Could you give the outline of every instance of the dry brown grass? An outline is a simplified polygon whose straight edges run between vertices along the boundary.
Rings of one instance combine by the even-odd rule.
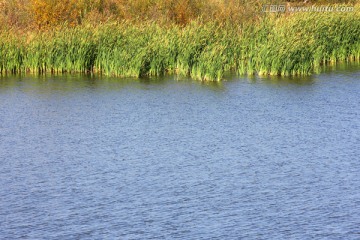
[[[204,21],[231,21],[235,22],[246,21],[258,13],[263,0],[251,0],[247,1],[243,0],[133,0],[131,1],[125,0],[30,0],[0,0],[0,22],[2,27],[21,28],[35,28],[42,29],[66,24],[70,26],[78,25],[85,21],[95,22],[94,23],[112,20],[124,20],[136,22],[149,21],[165,24],[174,24],[185,25],[195,19],[201,18]]]
[[[88,22],[97,24],[101,22],[116,21],[126,20],[135,23],[149,21],[167,25],[176,24],[184,26],[196,19],[200,19],[204,22],[214,21],[232,23],[237,24],[255,20],[261,17],[261,9],[263,4],[275,4],[285,1],[275,0],[130,0],[27,0],[0,0],[0,28],[25,29],[43,29],[66,25],[73,26]],[[360,0],[331,0],[332,2],[352,4]],[[308,4],[329,4],[330,1],[316,0],[310,0]],[[288,0],[292,4],[304,4],[303,0],[300,1]]]

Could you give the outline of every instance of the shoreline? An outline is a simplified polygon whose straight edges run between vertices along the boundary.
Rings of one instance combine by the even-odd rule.
[[[317,72],[321,66],[342,61],[360,61],[360,13],[354,12],[348,14],[330,13],[323,14],[315,13],[299,13],[289,16],[265,16],[253,25],[235,26],[231,24],[203,23],[199,20],[192,22],[184,27],[175,25],[164,27],[154,23],[146,23],[135,25],[122,22],[111,22],[94,26],[90,24],[70,28],[66,27],[47,31],[32,32],[26,35],[17,35],[11,31],[0,33],[0,73],[58,73],[71,72],[100,74],[105,76],[130,77],[160,76],[166,74],[176,74],[204,81],[218,81],[222,79],[225,71],[233,71],[240,75],[282,76],[299,75],[310,75]]]

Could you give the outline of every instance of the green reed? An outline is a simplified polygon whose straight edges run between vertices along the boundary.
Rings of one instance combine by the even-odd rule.
[[[200,80],[222,80],[225,71],[235,71],[239,74],[280,75],[307,75],[317,71],[322,65],[335,63],[339,61],[360,60],[360,15],[357,11],[352,13],[298,13],[287,16],[264,15],[252,25],[248,24],[242,25],[211,23],[202,23],[200,19],[182,27],[177,25],[163,26],[153,23],[143,23],[134,25],[124,22],[117,22],[94,25],[86,25],[70,28],[64,27],[57,29],[41,32],[32,32],[27,34],[16,34],[10,31],[0,33],[0,72],[62,73],[66,72],[97,73],[109,76],[132,77],[155,76],[167,74],[177,74],[187,76]]]

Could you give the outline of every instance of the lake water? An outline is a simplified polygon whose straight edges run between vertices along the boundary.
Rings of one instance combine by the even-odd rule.
[[[140,80],[91,77],[74,75],[33,77],[29,76],[1,76],[0,84],[0,239],[360,239],[360,65],[350,65],[305,78],[239,78],[228,76],[228,80],[220,83],[205,83],[172,77]]]

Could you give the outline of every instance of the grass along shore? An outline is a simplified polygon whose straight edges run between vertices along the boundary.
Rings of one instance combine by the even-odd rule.
[[[109,76],[130,77],[157,76],[167,74],[176,74],[185,75],[200,80],[221,80],[225,71],[235,71],[240,75],[248,74],[271,75],[308,75],[317,71],[320,66],[339,61],[349,61],[360,60],[360,11],[322,13],[316,12],[304,12],[278,16],[274,14],[263,15],[252,24],[239,25],[226,23],[203,22],[199,19],[191,22],[185,26],[173,25],[165,26],[155,23],[147,22],[134,25],[125,21],[119,22],[112,21],[107,23],[94,25],[85,23],[71,28],[66,26],[52,30],[40,31],[35,31],[19,34],[15,31],[7,30],[0,33],[0,70],[1,74],[10,73],[62,73],[66,72],[97,73]]]

